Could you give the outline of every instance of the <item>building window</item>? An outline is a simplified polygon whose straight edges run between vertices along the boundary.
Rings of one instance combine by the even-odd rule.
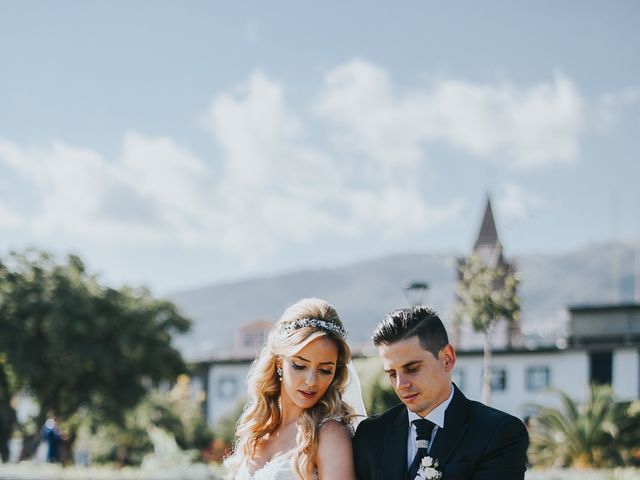
[[[233,399],[237,394],[237,379],[232,376],[223,376],[218,379],[217,385],[218,397],[222,399]]]
[[[605,384],[612,384],[612,351],[607,351],[605,352],[594,352],[589,354],[590,364],[590,380],[592,383]]]
[[[465,379],[464,370],[460,369],[454,369],[452,372],[452,380],[460,390],[464,391],[465,385]]]
[[[526,370],[526,389],[529,391],[538,391],[544,389],[550,385],[550,371],[549,367],[545,366],[535,366],[533,367],[528,367]]]
[[[268,330],[260,330],[258,331],[254,331],[246,332],[243,336],[243,346],[249,348],[258,348],[262,346],[266,341],[268,334]]]
[[[493,391],[506,391],[507,385],[507,373],[505,368],[493,368],[492,371],[491,387]]]

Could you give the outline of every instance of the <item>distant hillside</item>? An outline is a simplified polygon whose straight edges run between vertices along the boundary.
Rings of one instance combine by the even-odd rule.
[[[285,307],[301,298],[312,296],[326,299],[336,307],[347,327],[352,344],[366,344],[377,321],[389,310],[408,304],[401,287],[407,280],[423,280],[431,285],[424,302],[438,310],[445,321],[451,320],[455,308],[454,293],[456,275],[454,254],[409,254],[397,255],[338,268],[311,270],[208,287],[177,293],[169,296],[193,321],[193,331],[176,343],[188,359],[203,358],[231,353],[235,331],[238,326],[259,319],[276,320]],[[571,253],[552,255],[526,255],[515,258],[521,280],[521,296],[523,300],[523,330],[530,335],[557,335],[565,326],[566,306],[571,304],[609,302],[614,300],[612,265],[618,265],[618,300],[633,300],[635,252],[631,245],[619,244],[604,244],[587,247]]]

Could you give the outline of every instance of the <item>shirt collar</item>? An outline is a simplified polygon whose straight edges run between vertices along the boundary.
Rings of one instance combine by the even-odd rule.
[[[449,397],[435,408],[424,418],[428,420],[432,422],[440,428],[444,428],[445,414],[448,406],[452,400],[454,392],[453,384],[451,386],[451,391]],[[414,420],[423,418],[415,412],[408,411],[408,416],[409,426],[411,429],[411,422]]]

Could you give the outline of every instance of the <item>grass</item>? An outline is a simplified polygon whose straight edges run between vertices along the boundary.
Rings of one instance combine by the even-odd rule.
[[[196,464],[187,466],[180,466],[157,469],[146,469],[130,467],[118,468],[103,466],[80,467],[76,466],[63,467],[59,465],[49,464],[40,464],[32,462],[22,462],[15,464],[0,464],[0,479],[5,480],[221,480],[223,474],[221,468],[215,465]]]

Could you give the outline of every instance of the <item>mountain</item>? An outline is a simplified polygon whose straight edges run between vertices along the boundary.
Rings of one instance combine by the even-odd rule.
[[[301,298],[314,296],[326,299],[336,307],[349,333],[349,341],[354,345],[367,345],[376,322],[386,313],[408,303],[402,288],[408,281],[426,281],[430,285],[423,302],[436,309],[445,322],[451,321],[455,308],[456,254],[412,254],[396,255],[337,268],[300,271],[266,278],[259,278],[180,292],[169,296],[194,323],[191,333],[178,339],[176,344],[188,360],[224,356],[232,353],[235,331],[239,326],[258,320],[275,321],[286,307]],[[520,294],[522,298],[523,331],[527,336],[554,339],[566,329],[566,306],[574,304],[632,301],[634,297],[636,260],[636,248],[633,244],[608,243],[589,246],[575,251],[561,254],[532,254],[514,257],[521,280]],[[617,272],[615,283],[611,272]]]

